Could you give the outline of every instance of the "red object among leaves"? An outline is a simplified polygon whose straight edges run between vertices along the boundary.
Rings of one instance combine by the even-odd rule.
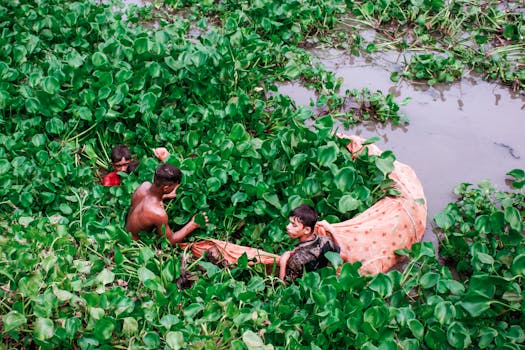
[[[118,172],[109,172],[102,180],[102,185],[105,186],[116,186],[120,185],[120,178],[117,173]]]

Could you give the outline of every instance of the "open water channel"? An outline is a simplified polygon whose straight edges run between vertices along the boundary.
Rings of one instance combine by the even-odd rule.
[[[373,123],[362,124],[345,131],[341,124],[339,131],[348,134],[356,134],[366,138],[378,135],[382,139],[376,144],[383,150],[389,149],[394,152],[398,160],[412,167],[422,182],[427,200],[428,212],[427,227],[424,239],[436,243],[435,235],[432,231],[432,217],[455,199],[452,191],[455,186],[463,182],[476,184],[487,178],[500,190],[510,189],[505,181],[506,173],[515,168],[525,169],[525,96],[510,91],[507,87],[494,83],[488,83],[475,76],[467,76],[457,83],[432,87],[403,81],[395,83],[390,80],[390,73],[400,70],[401,57],[396,54],[375,55],[373,61],[360,57],[350,56],[340,51],[329,50],[314,53],[325,67],[344,79],[341,90],[368,88],[372,91],[392,92],[399,103],[409,96],[412,100],[400,109],[409,118],[409,124],[404,126],[380,125]],[[281,87],[279,92],[289,95],[299,105],[310,106],[310,101],[316,99],[314,92],[295,82]]]

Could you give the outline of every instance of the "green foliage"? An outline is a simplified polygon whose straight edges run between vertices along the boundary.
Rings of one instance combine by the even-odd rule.
[[[0,4],[0,192],[0,335],[2,348],[139,348],[143,349],[340,348],[519,348],[525,341],[522,304],[525,255],[522,248],[524,171],[510,171],[516,193],[491,193],[487,186],[467,199],[467,205],[435,217],[447,238],[469,261],[469,267],[456,263],[462,279],[456,280],[449,269],[439,265],[429,243],[415,244],[411,251],[400,251],[409,261],[406,271],[360,277],[359,263],[325,268],[305,275],[295,283],[286,285],[260,265],[251,265],[246,256],[224,270],[202,259],[188,261],[188,252],[173,247],[164,239],[144,235],[141,242],[133,242],[123,228],[131,194],[141,181],[150,179],[158,163],[149,157],[149,149],[163,144],[173,151],[169,161],[183,169],[184,179],[178,198],[165,206],[173,222],[183,224],[195,213],[206,209],[211,220],[207,230],[190,238],[217,237],[278,252],[291,246],[282,227],[289,210],[302,202],[312,202],[323,216],[341,221],[364,210],[387,194],[395,194],[388,176],[396,156],[387,151],[377,157],[364,151],[353,159],[344,149],[347,141],[332,136],[333,116],[316,119],[311,130],[302,125],[312,112],[295,108],[289,98],[275,93],[275,82],[302,77],[329,97],[341,82],[319,67],[312,67],[307,53],[290,44],[333,25],[343,3],[335,1],[248,2],[179,1],[173,5],[195,7],[194,18],[202,11],[217,16],[215,23],[198,22],[207,30],[194,35],[190,20],[179,16],[161,19],[162,25],[154,31],[134,24],[159,14],[135,7],[128,11],[127,22],[107,4],[87,1],[64,2],[18,0]],[[127,143],[142,161],[136,172],[125,176],[120,187],[103,188],[96,178],[96,168],[108,163],[107,149],[118,143]],[[362,104],[393,117],[397,107],[392,99],[364,91],[350,93]],[[441,2],[423,2],[424,12],[433,13],[443,8]],[[513,39],[521,29],[508,27],[505,35]],[[333,266],[341,265],[340,256],[330,255]],[[196,280],[191,288],[178,288],[189,280]]]
[[[410,58],[404,68],[397,72],[410,79],[423,80],[430,84],[450,82],[459,79],[466,70],[475,70],[488,79],[498,80],[511,86],[513,90],[522,90],[525,86],[525,70],[523,64],[523,39],[525,32],[525,17],[519,1],[511,1],[502,6],[499,1],[485,0],[476,1],[462,0],[448,2],[440,0],[402,1],[346,1],[347,10],[341,22],[351,27],[349,31],[354,38],[349,48],[352,53],[371,52],[396,49],[407,54]],[[372,27],[377,33],[376,37],[364,47],[362,39],[354,32]],[[347,35],[343,32],[342,39],[337,37],[333,38],[335,44],[344,46]],[[416,55],[421,51],[430,53]]]

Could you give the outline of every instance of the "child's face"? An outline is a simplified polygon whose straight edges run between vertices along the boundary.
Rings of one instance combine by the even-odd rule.
[[[126,159],[123,156],[120,161],[112,163],[113,169],[118,172],[126,172],[131,161]]]
[[[288,234],[290,238],[296,239],[300,239],[302,237],[311,233],[311,228],[304,225],[298,217],[293,216],[289,218],[289,223],[286,228]]]

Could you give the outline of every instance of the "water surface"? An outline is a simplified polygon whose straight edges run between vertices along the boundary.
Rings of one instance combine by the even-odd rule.
[[[382,140],[376,144],[381,148],[393,150],[398,160],[411,166],[422,182],[427,199],[428,211],[427,229],[424,240],[437,241],[431,229],[432,217],[455,199],[451,189],[463,182],[476,184],[485,179],[490,179],[500,191],[510,189],[505,182],[506,172],[515,168],[525,169],[525,96],[511,92],[508,88],[495,83],[488,83],[475,76],[464,77],[460,82],[444,86],[429,87],[423,84],[413,84],[403,81],[395,83],[390,80],[390,73],[400,69],[401,58],[393,54],[380,55],[372,61],[359,57],[353,57],[334,50],[315,53],[325,67],[344,79],[341,90],[368,88],[372,91],[380,90],[385,94],[391,91],[399,102],[408,97],[413,99],[400,110],[408,116],[410,123],[404,127],[383,126],[372,123],[364,124],[344,131],[341,124],[339,131],[349,134],[356,134],[366,138],[378,135]],[[311,100],[315,98],[314,92],[296,83],[282,85],[280,92],[289,95],[300,105],[309,105]]]

